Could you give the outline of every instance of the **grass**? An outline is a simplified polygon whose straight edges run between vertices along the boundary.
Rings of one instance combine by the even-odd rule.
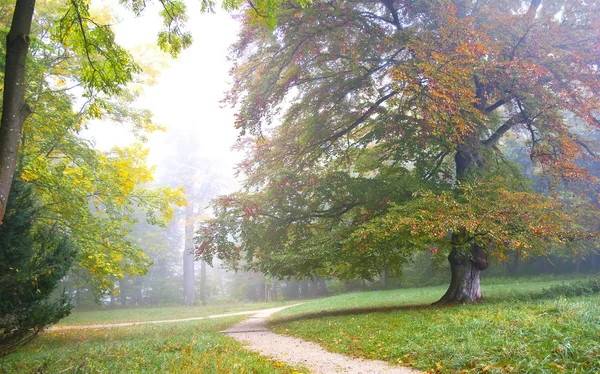
[[[335,314],[339,311],[351,309],[398,308],[419,305],[428,305],[439,299],[446,292],[447,286],[429,286],[431,287],[403,289],[384,291],[359,292],[344,294],[312,301],[293,308],[283,310],[276,315],[280,318],[293,318],[298,316]],[[577,282],[582,278],[569,277],[540,276],[536,277],[514,278],[488,278],[482,286],[482,291],[488,302],[496,302],[506,300],[527,300],[541,293],[547,288],[564,284],[568,285]]]
[[[5,373],[205,373],[288,373],[301,372],[279,362],[275,362],[264,358],[255,353],[244,350],[239,343],[229,337],[223,335],[218,332],[243,319],[243,317],[228,317],[214,320],[205,320],[158,325],[152,325],[99,329],[51,331],[43,334],[31,344],[0,361],[0,372]]]
[[[426,306],[442,295],[446,288],[440,287],[349,294],[318,300],[278,313],[278,320],[273,325],[276,332],[292,335],[320,343],[329,350],[353,356],[384,360],[435,373],[477,373],[600,373],[600,295],[544,297],[544,290],[563,291],[578,285],[576,280],[558,280],[550,278],[493,281],[482,287],[488,301],[480,304],[449,307],[432,307]],[[387,308],[386,312],[374,312],[375,308]],[[421,307],[409,307],[416,304],[426,304]]]
[[[449,307],[429,307],[445,290],[445,286],[346,294],[308,302],[280,312],[273,326],[275,331],[318,342],[329,350],[353,356],[384,360],[434,373],[600,373],[600,279],[594,283],[568,278],[545,277],[513,279],[489,278],[484,280],[483,291],[487,301],[480,304]],[[43,334],[32,344],[0,361],[0,373],[118,373],[122,372],[151,373],[290,373],[301,371],[244,350],[238,342],[218,332],[246,317],[239,316],[218,319],[99,329],[83,329],[51,331]],[[99,311],[78,311],[60,324],[75,325],[185,318],[280,306],[285,303],[260,303],[185,308],[178,307],[118,309]]]
[[[236,312],[279,307],[291,304],[284,302],[271,302],[267,303],[251,303],[229,304],[186,307],[182,306],[162,307],[142,307],[98,310],[75,310],[67,317],[56,324],[60,326],[69,325],[81,325],[134,322],[174,319],[181,319]]]

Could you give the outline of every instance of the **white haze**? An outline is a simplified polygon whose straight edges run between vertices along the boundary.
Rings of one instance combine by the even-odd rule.
[[[154,121],[166,127],[168,132],[189,134],[195,142],[194,158],[214,163],[227,184],[221,193],[229,192],[237,188],[234,178],[234,167],[242,155],[231,150],[238,134],[234,128],[233,110],[220,102],[229,86],[230,79],[228,73],[230,65],[227,59],[228,48],[235,40],[238,30],[238,22],[223,10],[217,10],[216,14],[200,14],[200,0],[186,1],[189,17],[188,28],[192,33],[194,42],[191,48],[183,51],[176,60],[166,56],[165,67],[158,76],[156,84],[144,88],[144,93],[136,105],[152,110]],[[132,12],[122,8],[116,0],[94,1],[94,6],[116,12],[119,21],[115,26],[117,42],[129,50],[145,48],[149,51],[156,45],[157,34],[162,22],[158,15],[158,4],[150,5],[140,17],[135,17]],[[135,140],[124,126],[103,122],[91,124],[85,135],[94,140],[98,149],[107,150],[114,146],[123,146]],[[150,148],[149,163],[157,166],[156,174],[159,178],[173,166],[168,160],[179,163],[168,155],[177,153],[164,143],[169,134],[158,132],[151,135],[148,144]],[[177,181],[159,181],[172,186],[177,185]],[[197,165],[199,170],[206,169],[207,165]]]

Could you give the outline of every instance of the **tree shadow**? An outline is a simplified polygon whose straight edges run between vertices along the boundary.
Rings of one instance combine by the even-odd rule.
[[[315,312],[294,316],[277,318],[269,323],[274,325],[284,323],[328,317],[356,315],[374,313],[382,313],[398,311],[433,309],[441,309],[461,305],[459,304],[447,304],[441,305],[421,304],[419,305],[387,306],[377,307],[351,308],[347,309],[327,310],[323,310],[319,312]]]

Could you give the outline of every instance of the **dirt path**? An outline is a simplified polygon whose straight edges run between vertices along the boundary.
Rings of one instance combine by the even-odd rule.
[[[266,323],[268,318],[274,313],[291,306],[263,310],[246,320],[231,327],[223,332],[246,344],[246,348],[264,355],[269,356],[293,366],[299,366],[307,368],[313,373],[327,374],[334,373],[380,374],[413,374],[419,372],[409,368],[391,366],[388,362],[354,358],[326,351],[319,345],[296,338],[276,334],[268,330]]]
[[[187,318],[163,320],[147,321],[133,322],[113,323],[105,324],[83,325],[76,325],[54,326],[47,329],[49,331],[60,330],[83,329],[110,328],[108,327],[121,327],[137,325],[155,324],[168,323],[172,323],[198,320],[220,318],[234,316],[256,314],[261,312],[263,310],[254,310],[250,311],[245,311],[221,314],[207,316]]]
[[[305,367],[315,374],[345,373],[364,374],[414,374],[419,372],[409,368],[391,366],[388,362],[354,358],[326,351],[319,345],[296,338],[275,334],[267,328],[267,320],[272,314],[298,304],[269,309],[237,312],[190,318],[163,320],[86,325],[54,326],[47,330],[91,329],[139,325],[169,323],[219,318],[244,315],[252,315],[250,318],[222,332],[245,343],[247,349],[266,355],[293,366]]]

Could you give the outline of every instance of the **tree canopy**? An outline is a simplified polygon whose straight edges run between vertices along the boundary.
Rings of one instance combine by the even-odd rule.
[[[110,15],[104,13],[91,15],[87,8],[77,8],[83,20],[78,18],[69,2],[38,2],[32,29],[33,35],[27,65],[25,99],[31,112],[24,126],[19,155],[20,180],[29,184],[37,197],[39,214],[35,224],[38,230],[43,227],[52,227],[63,235],[67,235],[77,250],[74,271],[95,287],[97,291],[111,288],[111,278],[120,278],[127,274],[144,274],[151,261],[129,237],[138,211],[145,212],[147,221],[154,224],[166,225],[173,215],[173,207],[185,204],[182,189],[151,186],[153,168],[146,164],[148,150],[143,144],[148,133],[162,128],[152,122],[150,111],[137,109],[133,102],[140,93],[131,82],[145,79],[130,54],[116,45],[110,27],[99,26],[111,22]],[[134,144],[105,152],[97,150],[92,142],[79,133],[98,118],[130,128],[137,138]],[[3,4],[2,30],[7,30],[11,6]],[[80,28],[87,30],[83,35]]]
[[[415,251],[428,250],[439,255],[448,255],[452,268],[452,284],[443,302],[475,301],[481,298],[478,273],[489,265],[489,254],[502,258],[505,251],[520,247],[522,256],[546,252],[551,244],[562,246],[595,236],[582,222],[599,219],[595,209],[565,208],[564,200],[532,191],[529,182],[503,152],[505,138],[510,133],[535,164],[538,173],[550,187],[565,182],[585,181],[595,187],[596,180],[579,160],[597,156],[596,144],[580,134],[600,127],[597,115],[600,108],[598,62],[600,31],[600,4],[594,1],[532,0],[472,1],[468,0],[412,1],[321,1],[304,8],[294,0],[278,5],[278,24],[272,30],[257,22],[255,12],[246,11],[238,42],[232,48],[234,82],[226,100],[237,109],[236,127],[240,130],[240,147],[248,153],[239,170],[247,178],[243,191],[222,197],[215,201],[216,218],[200,229],[198,255],[210,261],[216,255],[232,264],[280,276],[306,276],[371,277],[384,269],[396,270]],[[587,199],[577,200],[586,207]]]

